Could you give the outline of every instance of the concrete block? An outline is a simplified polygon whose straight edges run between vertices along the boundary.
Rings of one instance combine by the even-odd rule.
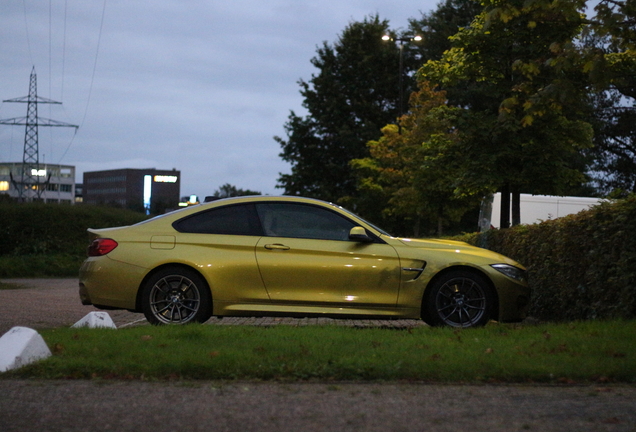
[[[107,312],[91,312],[84,317],[73,325],[72,328],[86,327],[93,328],[111,328],[116,329],[116,326]]]
[[[52,356],[51,352],[42,337],[35,330],[25,327],[16,326],[11,329],[0,338],[0,372],[16,369],[31,363]]]

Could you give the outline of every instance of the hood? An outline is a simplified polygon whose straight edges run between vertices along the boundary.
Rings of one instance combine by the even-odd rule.
[[[462,250],[469,249],[480,249],[465,242],[451,240],[435,239],[419,239],[401,238],[397,238],[402,244],[407,246],[423,248],[442,249],[454,249],[461,248]]]
[[[435,239],[418,239],[396,238],[403,245],[409,247],[430,250],[437,250],[441,252],[452,252],[481,258],[490,263],[507,263],[518,267],[523,268],[519,263],[505,256],[498,253],[471,245],[465,242],[451,240]]]

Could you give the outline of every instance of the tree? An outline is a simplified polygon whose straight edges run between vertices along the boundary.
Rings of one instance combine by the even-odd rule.
[[[619,196],[623,193],[636,192],[636,72],[636,2],[632,0],[622,1],[602,0],[595,8],[597,14],[586,30],[584,42],[585,69],[594,85],[594,106],[593,123],[595,131],[594,148],[589,152],[594,159],[593,169],[596,182],[602,192]]]
[[[420,79],[438,84],[448,92],[449,99],[462,108],[454,122],[460,137],[455,143],[458,147],[449,151],[461,158],[456,193],[470,195],[500,190],[513,192],[513,224],[519,223],[519,193],[563,194],[570,187],[585,181],[580,164],[580,150],[591,145],[592,127],[584,121],[580,106],[586,106],[585,81],[579,64],[574,61],[569,49],[583,24],[581,13],[585,5],[583,0],[525,2],[521,0],[485,0],[485,10],[468,27],[461,30],[452,39],[452,48],[438,61],[429,62],[420,70]],[[502,219],[509,211],[502,204]]]
[[[369,206],[373,204],[385,219],[402,217],[411,222],[412,234],[417,237],[428,227],[435,227],[436,234],[441,236],[445,221],[457,221],[474,201],[473,197],[460,197],[455,194],[454,157],[442,149],[454,147],[453,143],[458,137],[451,124],[456,109],[448,107],[445,92],[433,90],[428,82],[420,82],[418,91],[411,95],[409,113],[400,119],[400,129],[395,125],[389,125],[382,129],[383,135],[379,140],[368,142],[370,157],[351,161],[360,176],[359,185],[359,194],[367,199],[361,202]],[[439,157],[440,152],[445,155],[443,159]]]
[[[301,92],[308,115],[304,117],[291,113],[285,126],[287,139],[275,137],[282,147],[281,157],[291,164],[291,174],[280,174],[278,187],[284,189],[286,194],[308,196],[334,201],[355,192],[355,181],[348,162],[352,159],[367,156],[366,142],[377,137],[382,126],[396,120],[398,95],[394,85],[399,59],[395,45],[384,43],[381,38],[388,30],[388,21],[382,20],[376,15],[348,25],[334,45],[324,42],[311,62],[320,71],[307,82],[300,80]]]
[[[286,138],[274,137],[282,147],[281,158],[291,164],[291,174],[280,174],[277,187],[284,189],[286,194],[308,196],[333,201],[354,200],[356,193],[356,178],[348,161],[368,156],[367,141],[379,139],[383,125],[396,123],[400,110],[398,106],[400,98],[399,73],[400,51],[395,43],[382,41],[382,35],[390,34],[396,38],[418,35],[424,36],[425,44],[412,43],[404,45],[402,76],[404,94],[408,95],[416,89],[415,72],[426,60],[439,57],[449,46],[448,39],[460,26],[467,25],[479,6],[471,0],[447,0],[431,13],[423,15],[420,20],[413,19],[405,32],[390,32],[388,21],[379,19],[378,15],[367,17],[361,22],[353,22],[347,26],[334,44],[323,43],[311,61],[318,71],[309,81],[299,80],[307,114],[301,117],[292,111],[285,125]]]
[[[595,132],[594,139],[594,146],[589,152],[593,159],[592,167],[593,175],[599,191],[614,197],[622,197],[629,193],[636,193],[636,114],[633,100],[629,105],[625,107],[624,96],[615,90],[606,90],[597,94],[593,122]]]
[[[413,18],[409,20],[409,27],[412,33],[422,35],[424,43],[409,45],[408,49],[412,54],[409,61],[419,61],[419,65],[414,63],[413,68],[418,68],[425,62],[429,60],[438,60],[442,57],[443,53],[451,48],[450,38],[463,28],[469,26],[475,17],[481,12],[483,8],[479,1],[472,0],[447,0],[439,3],[436,9],[418,19]]]
[[[243,196],[261,195],[261,192],[257,191],[239,189],[235,186],[227,183],[219,187],[220,188],[215,191],[213,196],[217,198],[223,198]]]

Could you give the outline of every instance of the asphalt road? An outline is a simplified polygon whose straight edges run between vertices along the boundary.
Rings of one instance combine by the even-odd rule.
[[[556,386],[490,385],[470,386],[417,383],[347,383],[337,382],[285,383],[255,382],[160,382],[7,380],[0,375],[0,432],[25,431],[128,431],[142,432],[181,431],[440,431],[636,431],[636,386]],[[37,329],[71,325],[93,309],[79,304],[76,279],[51,280],[2,280],[24,287],[16,290],[0,290],[0,335],[17,324]],[[208,324],[273,325],[303,325],[322,324],[325,320],[248,319],[243,321],[211,320]],[[129,325],[145,325],[140,315],[119,311],[110,314],[118,327]],[[408,326],[421,325],[418,321],[392,322],[374,321],[352,322],[333,320],[339,325],[388,326]]]

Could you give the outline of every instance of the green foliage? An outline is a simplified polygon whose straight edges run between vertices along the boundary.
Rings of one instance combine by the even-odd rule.
[[[452,37],[452,46],[439,61],[430,61],[420,69],[420,79],[440,85],[448,93],[449,101],[462,109],[453,123],[460,137],[454,142],[454,148],[444,148],[438,153],[441,159],[451,154],[460,158],[456,160],[457,193],[474,194],[498,190],[508,186],[515,192],[561,194],[585,181],[580,163],[579,151],[591,145],[592,130],[590,125],[581,120],[580,107],[585,105],[585,82],[581,77],[579,65],[572,60],[566,47],[571,46],[583,23],[579,10],[586,6],[584,1],[568,1],[562,2],[507,0],[484,2],[485,9],[471,24]]]
[[[465,236],[462,239],[478,246],[485,247],[516,259],[528,268],[532,295],[530,315],[545,320],[558,321],[603,318],[636,318],[636,194],[611,204],[605,203],[577,214],[533,225],[525,225],[506,230],[490,230],[485,233]]]
[[[403,56],[402,78],[405,100],[416,87],[414,73],[427,59],[437,59],[449,46],[448,38],[460,27],[468,24],[480,6],[471,0],[445,0],[437,9],[418,20],[410,20],[409,30],[402,32],[390,32],[388,21],[379,19],[378,15],[367,17],[361,22],[352,22],[345,29],[334,44],[323,43],[312,62],[319,72],[308,81],[300,80],[301,92],[308,115],[303,117],[291,113],[285,126],[286,138],[274,137],[282,149],[280,156],[291,165],[291,174],[281,174],[278,186],[291,195],[302,195],[342,203],[342,197],[356,197],[356,176],[348,162],[353,159],[361,159],[368,156],[366,142],[380,138],[380,131],[386,124],[394,123],[400,112],[400,52]],[[396,43],[382,41],[381,37],[386,34],[399,38],[417,34],[423,36],[425,43],[406,43],[400,51]]]
[[[413,230],[406,235],[420,236],[420,232],[430,232],[429,227],[441,237],[444,222],[456,222],[470,206],[472,197],[461,197],[453,193],[456,189],[454,161],[458,159],[444,150],[448,147],[452,147],[457,138],[451,123],[454,109],[447,106],[445,92],[436,91],[426,82],[420,82],[418,91],[411,95],[411,110],[399,120],[399,126],[389,125],[382,129],[383,136],[378,140],[368,142],[370,157],[362,159],[354,159],[351,163],[359,176],[358,194],[355,201],[358,210],[368,216],[379,208],[384,220],[389,222],[396,218],[403,218],[411,222]]]
[[[630,193],[636,193],[636,130],[636,113],[633,107],[621,106],[622,95],[616,90],[604,90],[596,93],[594,99],[594,109],[591,120],[595,131],[594,140],[594,147],[586,151],[586,155],[592,159],[592,176],[598,191],[609,196],[624,197]]]
[[[382,126],[394,120],[397,115],[399,55],[395,44],[387,44],[381,38],[388,30],[388,21],[382,20],[376,15],[348,25],[333,45],[324,42],[311,62],[320,71],[308,81],[300,81],[303,105],[308,111],[307,117],[300,117],[292,112],[285,126],[287,140],[275,136],[282,148],[281,158],[291,164],[291,174],[281,174],[278,186],[290,195],[301,195],[335,201],[343,196],[353,194],[355,183],[348,162],[352,159],[366,156],[366,142],[377,137]]]
[[[586,71],[591,73],[595,83],[604,87],[608,86],[616,89],[622,94],[632,98],[636,97],[633,72],[636,61],[636,29],[633,22],[636,17],[636,2],[632,0],[619,1],[601,0],[595,7],[596,17],[591,22],[587,31],[601,38],[605,43],[601,49],[594,49],[587,53]]]
[[[634,109],[636,94],[636,34],[634,24],[636,17],[636,9],[634,0],[620,1],[612,1],[602,0],[595,6],[596,16],[585,30],[582,51],[585,64],[584,69],[593,85],[594,108],[593,117],[595,132],[594,142],[595,147],[587,153],[594,159],[593,173],[598,188],[605,193],[617,195],[636,191],[636,113]]]
[[[228,183],[227,183],[219,187],[220,188],[215,191],[214,196],[220,198],[237,197],[242,196],[261,195],[261,191],[244,190],[237,187]]]
[[[193,325],[165,327],[148,326],[116,330],[104,329],[55,329],[41,333],[53,352],[52,358],[1,374],[1,378],[80,379],[205,380],[397,380],[454,383],[532,382],[545,383],[636,382],[636,346],[632,343],[636,321],[597,321],[556,325],[524,326],[490,324],[484,328],[463,330],[423,327],[402,330],[375,328],[358,329],[338,326],[270,327]]]
[[[85,257],[88,238],[86,232],[87,228],[102,228],[134,224],[145,219],[145,215],[126,210],[107,207],[85,206],[68,206],[52,204],[18,204],[9,202],[0,204],[0,218],[3,222],[0,228],[0,277],[68,276],[77,274],[78,266]]]
[[[473,21],[474,17],[482,11],[483,7],[478,1],[470,0],[447,0],[439,2],[436,9],[422,15],[420,19],[410,19],[409,22],[411,30],[414,34],[420,34],[423,38],[424,43],[409,45],[405,48],[415,53],[419,54],[419,63],[411,70],[415,70],[424,63],[429,60],[439,60],[442,56],[444,52],[451,48],[451,43],[449,38],[454,35],[463,28],[468,26]]]
[[[83,253],[70,254],[66,253],[34,254],[15,256],[17,255],[0,255],[0,277],[7,278],[11,278],[22,277],[26,278],[49,277],[66,277],[77,276],[80,267],[82,262],[86,257],[85,250],[88,242],[84,241]]]

